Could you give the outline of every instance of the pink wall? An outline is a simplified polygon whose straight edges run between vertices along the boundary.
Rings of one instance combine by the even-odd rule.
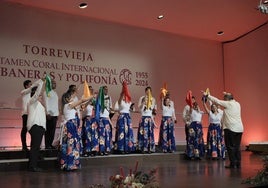
[[[268,92],[267,78],[268,68],[268,23],[262,27],[247,35],[233,42],[224,44],[225,76],[226,90],[234,93],[235,98],[241,103],[242,109],[242,116],[245,128],[245,131],[243,137],[243,143],[247,145],[251,142],[262,142],[268,140],[267,121],[268,123],[267,108],[268,103],[266,99],[266,95]]]
[[[184,37],[150,30],[120,25],[69,15],[4,3],[0,3],[0,57],[44,61],[53,62],[59,65],[62,63],[71,64],[85,65],[85,62],[81,62],[77,60],[28,54],[23,51],[23,44],[28,44],[53,48],[70,49],[92,53],[93,58],[93,62],[86,62],[88,66],[104,67],[114,69],[119,72],[127,67],[133,74],[133,84],[129,86],[133,101],[137,104],[138,98],[144,94],[145,85],[136,84],[137,77],[135,77],[137,72],[146,72],[149,76],[145,80],[153,89],[153,95],[158,99],[160,92],[160,88],[166,83],[174,102],[179,122],[176,129],[176,142],[179,144],[185,144],[184,126],[181,117],[181,113],[185,104],[185,95],[188,90],[192,90],[201,104],[201,91],[209,87],[212,93],[220,94],[223,90],[223,70],[222,45],[217,42]],[[0,126],[5,127],[9,125],[16,128],[17,135],[5,129],[0,135],[0,147],[8,145],[15,146],[20,146],[19,132],[20,130],[20,98],[19,93],[22,88],[22,82],[28,77],[8,76],[1,74],[0,81],[1,86],[5,88],[0,97]],[[39,67],[9,65],[1,63],[1,67],[9,69],[31,69],[42,72],[47,71],[53,71],[57,74],[77,74],[85,76],[86,72],[47,69]],[[57,90],[60,95],[66,90],[69,84],[78,84],[81,82],[56,77],[58,84]],[[110,94],[115,101],[118,97],[121,90],[121,86],[118,80],[118,75],[109,75],[115,77],[117,84],[108,84]],[[139,116],[135,114],[134,123],[137,127]],[[96,90],[101,84],[91,83]],[[157,118],[158,122],[160,121],[161,111],[159,110]],[[204,126],[208,125],[206,115],[204,118]],[[29,79],[36,80],[36,76]]]

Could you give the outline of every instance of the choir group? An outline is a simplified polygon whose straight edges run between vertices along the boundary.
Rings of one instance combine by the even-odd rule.
[[[108,92],[108,86],[101,86],[97,92],[94,92],[92,87],[85,82],[83,84],[83,96],[79,99],[77,96],[78,88],[74,85],[70,85],[68,89],[61,97],[61,110],[62,116],[60,134],[58,139],[59,161],[62,170],[70,171],[81,168],[80,157],[92,157],[98,155],[102,156],[114,153],[127,154],[135,152],[148,154],[155,153],[157,144],[162,153],[172,153],[176,151],[174,127],[177,122],[175,112],[174,102],[171,100],[170,95],[166,88],[161,88],[161,123],[159,129],[159,137],[158,144],[155,143],[154,129],[156,128],[155,117],[157,108],[156,101],[152,94],[152,87],[145,87],[145,94],[141,96],[138,102],[138,111],[141,115],[136,136],[133,132],[131,113],[134,111],[134,104],[131,100],[131,96],[125,81],[122,84],[122,90],[115,105],[113,106],[112,99]],[[214,103],[210,103],[210,107],[207,106],[209,99],[205,96],[202,100],[205,112],[201,111],[198,104],[189,90],[186,97],[187,104],[183,111],[183,119],[185,123],[186,147],[185,155],[190,159],[200,159],[205,156],[214,159],[225,159],[225,147],[221,122],[223,111]],[[47,123],[54,115],[49,115],[49,105],[47,101],[42,107],[42,101],[39,97],[43,87],[45,100],[52,100],[51,92],[55,89],[55,81],[47,77],[39,80],[24,89],[30,92],[29,100],[33,100],[34,95],[36,103],[28,113],[26,118],[27,128],[31,135],[30,168],[33,171],[38,171],[36,155],[41,144],[40,138],[50,129]],[[205,148],[203,136],[202,121],[203,114],[209,114],[209,125],[207,137],[207,152],[205,152]],[[111,119],[115,113],[119,113],[114,126]],[[46,148],[51,148],[53,139],[46,144]],[[35,102],[27,103],[25,98],[24,102],[28,107]],[[42,128],[40,131],[34,131],[33,127]],[[28,148],[23,141],[23,149]],[[54,138],[55,126],[52,135]],[[44,117],[41,121],[38,117]],[[54,87],[52,88],[52,83],[54,83]],[[38,112],[36,106],[40,109]],[[56,113],[56,117],[60,113]],[[44,136],[49,138],[49,135]],[[113,128],[115,135],[113,135]]]

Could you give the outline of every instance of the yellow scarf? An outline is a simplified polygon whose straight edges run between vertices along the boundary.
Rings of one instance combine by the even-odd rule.
[[[152,105],[152,97],[151,90],[148,91],[148,95],[147,98],[148,96],[147,100],[146,107],[148,109],[150,109]]]

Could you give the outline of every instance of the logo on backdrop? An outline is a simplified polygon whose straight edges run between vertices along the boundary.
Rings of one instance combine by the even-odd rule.
[[[125,69],[121,70],[119,77],[120,82],[122,85],[123,81],[126,81],[127,85],[131,85],[132,81],[131,83],[131,78],[132,74],[130,70],[128,69]]]

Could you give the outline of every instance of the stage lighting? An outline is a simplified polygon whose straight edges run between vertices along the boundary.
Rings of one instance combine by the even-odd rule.
[[[257,8],[258,8],[259,11],[265,14],[268,14],[268,1],[264,0],[260,0],[260,3]]]

